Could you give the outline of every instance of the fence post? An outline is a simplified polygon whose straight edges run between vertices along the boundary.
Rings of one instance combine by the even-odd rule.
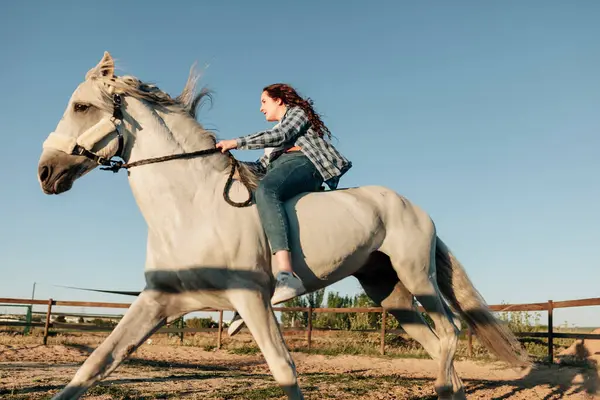
[[[44,334],[43,341],[43,345],[47,345],[47,339],[49,331],[50,319],[53,301],[54,300],[50,299],[48,301],[48,306],[45,324]]]
[[[548,351],[549,363],[552,364],[553,362],[553,301],[549,299],[548,304]]]
[[[218,336],[217,349],[221,349],[222,343],[223,323],[223,310],[220,310],[219,312],[218,331]]]
[[[386,322],[386,318],[387,314],[385,308],[382,312],[381,334],[380,352],[382,356],[383,355],[385,354],[385,342]]]
[[[472,331],[470,327],[467,328],[468,344],[468,357],[472,358],[473,354],[473,348],[472,344],[473,340],[473,335]]]
[[[24,329],[24,335],[28,335],[31,332],[32,328],[31,323],[32,325],[32,305],[28,305],[30,306],[27,306],[26,323],[27,324]]]
[[[311,348],[312,328],[312,322],[313,310],[312,306],[308,306],[308,314],[307,333],[307,337],[308,349],[310,352]]]
[[[183,315],[180,319],[179,323],[180,327],[182,330],[179,335],[180,339],[180,344],[183,344],[184,340],[184,333],[183,329],[185,329],[185,324],[184,317]]]

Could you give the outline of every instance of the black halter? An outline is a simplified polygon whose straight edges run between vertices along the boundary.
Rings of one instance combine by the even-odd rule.
[[[73,151],[74,155],[84,156],[100,165],[111,167],[116,162],[108,158],[102,157],[86,149],[79,144],[75,144]],[[113,102],[113,113],[112,118],[117,127],[122,123],[123,116],[121,107],[122,105],[122,99],[120,94],[115,93],[112,98]],[[121,158],[123,157],[122,153],[124,149],[124,138],[118,128],[117,129],[118,148],[117,152],[112,156]]]

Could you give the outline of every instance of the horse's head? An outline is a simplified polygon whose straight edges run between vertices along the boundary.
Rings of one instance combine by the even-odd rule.
[[[120,95],[114,93],[110,84],[114,77],[114,61],[106,51],[101,61],[87,73],[85,79],[72,94],[65,111],[55,130],[45,140],[38,167],[38,177],[42,190],[47,194],[58,194],[69,190],[76,179],[91,171],[100,164],[108,165],[111,157],[120,156],[123,148],[123,138],[118,130],[121,119]]]

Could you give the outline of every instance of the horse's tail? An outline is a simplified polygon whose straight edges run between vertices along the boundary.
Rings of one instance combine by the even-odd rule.
[[[501,360],[515,366],[525,367],[530,365],[530,361],[526,351],[509,328],[492,314],[483,298],[473,285],[463,267],[440,238],[438,236],[436,247],[437,284],[450,305],[469,326],[480,342],[484,346]]]

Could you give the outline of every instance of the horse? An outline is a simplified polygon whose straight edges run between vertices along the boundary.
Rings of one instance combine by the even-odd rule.
[[[38,165],[38,181],[44,194],[60,194],[71,190],[75,181],[98,167],[116,172],[125,168],[134,197],[147,225],[147,251],[144,272],[146,285],[108,337],[91,354],[54,399],[76,399],[110,374],[160,327],[188,313],[208,309],[233,309],[240,315],[260,349],[275,381],[290,399],[303,399],[293,359],[286,345],[270,301],[274,288],[274,261],[251,196],[261,178],[249,163],[239,161],[230,153],[216,150],[216,137],[196,120],[197,108],[207,96],[207,91],[196,92],[198,77],[192,68],[182,94],[172,97],[155,86],[130,75],[116,76],[114,58],[106,51],[98,64],[90,69],[70,97],[61,120],[44,141]],[[388,187],[374,185],[305,193],[286,202],[290,223],[293,264],[309,293],[354,275],[370,298],[397,318],[402,328],[421,345],[438,365],[434,388],[439,399],[465,399],[464,385],[453,367],[459,331],[455,317],[464,320],[485,347],[500,360],[516,367],[526,367],[531,362],[518,341],[502,322],[495,317],[455,256],[438,236],[433,221],[425,211]],[[431,328],[415,307],[415,297],[431,317],[435,325]]]

